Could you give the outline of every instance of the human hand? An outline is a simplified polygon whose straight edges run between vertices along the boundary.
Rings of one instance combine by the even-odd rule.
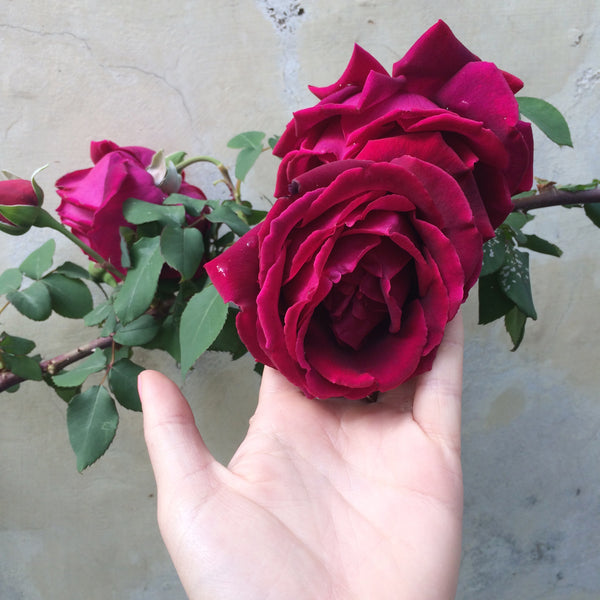
[[[306,599],[449,600],[455,597],[460,557],[462,509],[462,477],[460,459],[460,405],[462,378],[462,321],[459,314],[448,326],[432,370],[381,396],[375,404],[341,400],[309,400],[275,370],[265,368],[258,405],[247,435],[227,468],[216,462],[204,445],[187,402],[175,385],[158,372],[146,371],[140,375],[139,386],[144,412],[144,432],[158,488],[158,520],[162,535],[189,599]]]

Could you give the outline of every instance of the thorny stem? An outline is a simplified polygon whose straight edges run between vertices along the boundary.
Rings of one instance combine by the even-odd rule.
[[[112,336],[104,336],[96,339],[68,352],[47,360],[41,361],[40,366],[44,375],[54,375],[69,365],[90,355],[96,349],[103,349],[107,348],[113,344],[113,340]],[[0,392],[4,391],[26,380],[16,375],[11,372],[0,372]]]
[[[515,209],[524,212],[535,209],[554,206],[575,205],[593,203],[600,203],[600,188],[574,192],[559,189],[555,189],[546,192],[513,200]]]

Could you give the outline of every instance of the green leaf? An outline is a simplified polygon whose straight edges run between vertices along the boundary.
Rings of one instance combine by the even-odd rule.
[[[505,253],[506,243],[502,237],[497,235],[497,236],[487,241],[483,246],[483,261],[480,276],[485,276],[495,272],[501,267],[504,261]]]
[[[151,315],[145,314],[123,326],[117,327],[113,340],[117,343],[129,346],[141,345],[152,340],[159,330],[160,325]]]
[[[230,246],[234,242],[235,238],[235,234],[231,231],[229,231],[218,239],[216,240],[215,245],[218,248],[222,248]]]
[[[255,148],[247,147],[240,150],[236,162],[235,171],[235,175],[238,180],[243,181],[255,163],[262,153],[262,147]]]
[[[529,254],[512,247],[507,247],[506,252],[505,261],[498,273],[498,281],[502,290],[505,294],[521,311],[534,320],[538,318],[534,307],[530,284],[529,269]]]
[[[128,198],[123,205],[123,215],[128,222],[136,225],[154,222],[158,222],[164,225],[170,225],[181,226],[185,221],[185,208],[180,205],[168,205],[156,204],[132,198]]]
[[[33,380],[38,381],[42,380],[42,371],[38,361],[32,357],[24,356],[18,356],[10,354],[4,354],[3,358],[5,365],[13,374],[28,380]]]
[[[116,297],[114,304],[115,313],[123,323],[129,323],[142,314],[150,305],[153,299],[163,264],[163,260],[160,250],[160,237],[139,239],[133,246],[132,251],[133,267],[128,271],[125,279]]]
[[[227,147],[236,149],[251,148],[262,148],[262,143],[265,136],[265,132],[255,131],[248,131],[239,134],[230,139],[227,144]]]
[[[47,288],[50,294],[53,309],[60,315],[69,318],[82,318],[93,308],[93,302],[91,293],[87,286],[79,279],[73,279],[57,273],[52,273],[40,280]]]
[[[0,295],[3,295],[11,291],[18,290],[21,284],[22,280],[22,274],[20,270],[16,268],[9,268],[0,275]]]
[[[184,229],[171,227],[167,227],[162,231],[160,243],[162,255],[165,260],[170,266],[179,271],[183,279],[189,279],[193,277],[201,264],[204,252],[204,246],[202,233],[198,229],[192,228],[186,228]]]
[[[182,162],[185,157],[187,153],[183,151],[179,151],[173,153],[169,155],[165,158],[165,163],[169,165],[169,162],[173,163],[177,167],[178,163]]]
[[[593,179],[591,182],[583,184],[563,185],[557,186],[557,190],[558,189],[562,191],[573,192],[577,192],[590,190],[595,189],[600,185],[600,179]]]
[[[53,384],[51,378],[47,377],[45,379],[46,382],[56,393],[64,402],[69,403],[73,397],[81,392],[81,386],[71,387],[59,387]]]
[[[195,217],[199,217],[206,208],[207,204],[207,200],[202,200],[190,197],[180,194],[172,194],[167,197],[163,203],[165,205],[181,205],[190,216]]]
[[[45,285],[39,281],[34,281],[29,287],[21,291],[12,291],[7,294],[7,300],[12,303],[15,308],[25,316],[36,321],[42,321],[48,318],[52,311],[52,305],[49,292]]]
[[[584,205],[584,210],[587,217],[598,227],[600,227],[600,203],[590,203]]]
[[[7,334],[5,331],[0,336],[0,348],[6,352],[17,355],[25,355],[30,353],[35,347],[35,343],[31,340]]]
[[[176,362],[179,363],[181,358],[180,353],[179,330],[179,319],[174,319],[173,315],[168,315],[161,325],[157,335],[148,343],[143,346],[146,348],[152,349],[156,348],[161,349],[169,353]]]
[[[525,330],[525,325],[527,317],[516,305],[505,316],[504,323],[505,321],[505,327],[510,336],[513,343],[512,351],[516,351],[523,339]]]
[[[261,210],[252,210],[250,215],[247,217],[247,221],[250,226],[256,225],[264,220],[267,214],[267,211]]]
[[[74,279],[84,279],[88,280],[92,278],[91,277],[88,270],[70,261],[67,261],[61,265],[54,270],[54,273],[62,275]]]
[[[207,220],[214,223],[223,223],[228,226],[231,230],[239,236],[241,236],[248,232],[250,228],[227,204],[222,204],[206,215]]]
[[[515,305],[503,292],[497,278],[497,272],[489,275],[479,278],[478,287],[479,313],[479,324],[486,324],[502,317]]]
[[[77,468],[79,472],[92,464],[105,453],[114,438],[119,420],[118,414],[113,399],[105,388],[100,386],[94,386],[72,398],[67,409],[67,421],[70,443],[76,455],[77,463]]]
[[[114,333],[117,327],[118,323],[117,318],[113,309],[108,315],[106,319],[100,332],[101,336],[108,336]]]
[[[100,304],[93,309],[84,316],[84,324],[89,327],[91,326],[98,325],[106,320],[110,316],[108,315],[114,314],[112,303],[111,301],[107,301]]]
[[[529,97],[517,97],[520,113],[530,120],[553,142],[561,146],[573,146],[568,125],[561,113],[551,104],[541,99]]]
[[[534,215],[528,213],[516,212],[511,212],[505,220],[504,224],[508,226],[514,230],[519,230],[523,228],[526,224],[534,219]]]
[[[228,142],[227,146],[230,148],[239,148],[240,150],[236,162],[235,175],[238,180],[243,181],[250,170],[262,152],[263,148],[263,140],[265,136],[264,132],[252,131],[248,131],[237,135]]]
[[[34,251],[23,261],[19,267],[19,269],[23,274],[32,279],[38,279],[51,267],[53,260],[53,256],[55,248],[55,241],[51,239]]]
[[[80,385],[86,380],[88,376],[104,369],[107,363],[106,357],[102,351],[95,350],[88,358],[78,363],[76,367],[68,371],[64,371],[52,377],[53,383],[59,387],[76,387]]]
[[[141,411],[142,407],[137,389],[137,377],[144,369],[126,358],[124,358],[114,363],[109,373],[109,384],[112,392],[119,403],[126,408],[130,410]]]
[[[227,307],[214,286],[210,285],[202,291],[191,298],[182,314],[180,330],[181,360],[181,368],[183,377],[201,354],[208,349],[217,337],[225,323],[227,315]]]
[[[268,138],[268,143],[269,147],[273,150],[278,141],[279,141],[280,137],[279,135],[274,135]]]
[[[238,308],[229,307],[227,317],[224,325],[221,331],[215,340],[211,345],[209,349],[213,351],[228,352],[232,355],[232,359],[235,360],[246,354],[247,350],[245,346],[242,342],[237,331],[236,324],[236,316],[239,312]]]
[[[525,242],[519,242],[519,246],[527,248],[536,252],[553,256],[560,257],[563,253],[561,249],[557,246],[548,241],[533,234],[529,235],[525,235]]]

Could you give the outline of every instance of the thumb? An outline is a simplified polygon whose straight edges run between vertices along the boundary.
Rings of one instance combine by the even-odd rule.
[[[185,495],[185,488],[190,485],[197,495],[209,486],[209,473],[213,471],[216,462],[205,445],[197,428],[189,405],[177,386],[165,376],[156,371],[146,370],[138,376],[138,389],[143,409],[144,435],[155,477],[160,501],[169,503],[169,498]]]

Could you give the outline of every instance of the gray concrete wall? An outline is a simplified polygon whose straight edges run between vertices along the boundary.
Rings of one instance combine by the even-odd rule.
[[[54,180],[65,172],[87,166],[89,140],[108,138],[120,143],[218,155],[231,165],[235,156],[224,145],[231,135],[251,128],[280,133],[293,110],[314,102],[305,85],[332,83],[346,66],[353,42],[359,42],[388,67],[436,20],[442,17],[474,52],[525,79],[527,95],[543,97],[560,107],[571,126],[576,149],[559,149],[537,136],[536,175],[561,182],[586,181],[600,176],[600,4],[594,0],[463,0],[459,3],[436,0],[297,0],[233,0],[218,2],[66,1],[3,1],[0,20],[0,166],[26,177],[41,164],[51,163],[39,178],[47,191],[47,207],[59,204],[52,190]],[[591,600],[600,597],[600,375],[597,367],[600,232],[579,215],[558,208],[541,215],[531,229],[552,239],[566,251],[562,259],[532,258],[532,278],[539,321],[529,325],[523,347],[514,354],[501,326],[478,327],[474,297],[465,307],[467,337],[464,408],[465,526],[463,563],[458,597],[462,600],[497,599]],[[117,438],[105,458],[81,475],[77,474],[65,427],[65,406],[50,390],[28,383],[17,394],[0,396],[0,599],[129,600],[184,597],[156,528],[154,485],[143,442],[140,415],[123,412]],[[203,357],[184,386],[210,448],[225,462],[241,439],[254,406],[258,381],[247,385],[251,360],[233,364],[215,355]],[[82,340],[79,324],[58,318],[39,327],[7,310],[0,315],[0,325],[40,339],[40,349],[46,357],[70,349]],[[0,237],[0,269],[11,266],[47,237],[39,231],[24,238]],[[270,196],[277,162],[264,156],[248,184],[249,196]],[[145,365],[177,375],[168,356],[149,354],[137,356]],[[195,167],[190,178],[210,187],[215,174]],[[81,261],[78,252],[59,242],[58,258]]]

